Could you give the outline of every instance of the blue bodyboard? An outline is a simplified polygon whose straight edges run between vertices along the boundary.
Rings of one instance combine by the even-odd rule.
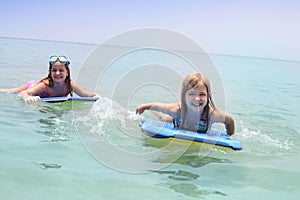
[[[234,150],[241,150],[243,147],[242,143],[238,140],[233,140],[225,133],[214,134],[208,133],[201,133],[184,130],[177,128],[174,127],[173,123],[169,122],[158,121],[150,119],[143,119],[142,122],[141,128],[144,133],[149,136],[153,138],[158,138],[162,139],[171,138],[175,138],[183,140],[191,141],[195,142],[204,143],[220,146],[230,148]]]

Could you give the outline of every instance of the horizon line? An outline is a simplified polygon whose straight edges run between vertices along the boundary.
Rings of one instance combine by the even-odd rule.
[[[276,58],[271,58],[255,56],[236,55],[234,54],[216,53],[211,52],[206,54],[209,54],[207,55],[223,56],[234,57],[248,59],[254,59],[265,60],[269,60],[285,62],[289,62],[300,63],[300,60],[295,60]],[[0,36],[0,38],[7,39],[27,40],[33,41],[50,42],[62,43],[75,44],[84,45],[95,46],[100,45],[95,43],[80,42],[70,41],[52,40],[42,39],[26,38],[16,37]]]

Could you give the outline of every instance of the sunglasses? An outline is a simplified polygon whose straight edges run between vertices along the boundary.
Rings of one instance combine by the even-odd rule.
[[[52,63],[56,62],[57,60],[62,63],[67,64],[69,63],[69,61],[66,56],[61,55],[57,56],[58,55],[54,55],[49,58],[49,62]]]

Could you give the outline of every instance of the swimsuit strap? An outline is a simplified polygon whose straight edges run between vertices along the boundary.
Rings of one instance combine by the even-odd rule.
[[[198,124],[198,128],[197,132],[201,133],[202,131],[202,133],[207,131],[208,129],[208,118],[204,115],[207,115],[207,112],[202,112],[202,113],[199,120]]]
[[[179,114],[179,117],[175,118],[173,118],[173,122],[174,128],[179,128],[181,119],[181,105],[182,104],[178,103],[179,111],[178,110]]]
[[[174,128],[179,128],[179,124],[173,117],[172,123],[173,121]]]
[[[70,92],[69,89],[68,85],[66,85],[66,91],[65,96],[68,96]]]
[[[50,97],[50,94],[48,85],[43,81],[43,83],[47,92],[48,97]]]

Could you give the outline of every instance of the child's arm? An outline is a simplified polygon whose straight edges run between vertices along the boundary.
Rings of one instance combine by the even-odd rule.
[[[151,111],[160,119],[158,120],[163,121],[172,122],[174,118],[171,116],[167,114],[161,113],[163,112]]]
[[[77,84],[73,81],[71,81],[71,85],[74,92],[78,95],[82,97],[94,97],[101,98],[101,95],[96,93],[89,92],[89,91],[83,88]]]
[[[27,86],[23,85],[17,88],[4,89],[0,89],[0,92],[14,93],[18,93],[24,90],[26,90],[26,87]]]
[[[32,103],[36,102],[40,99],[39,96],[34,96],[43,92],[44,92],[45,88],[44,83],[41,82],[36,85],[26,90],[24,90],[21,92],[19,94],[20,97],[23,98],[24,101],[28,103]]]
[[[224,123],[226,130],[227,134],[229,135],[233,135],[235,131],[235,124],[233,119],[232,116],[227,113],[224,112],[219,110],[214,110],[212,113],[212,122],[210,123]]]
[[[179,105],[178,103],[168,104],[161,103],[155,102],[152,103],[144,104],[139,105],[136,109],[136,114],[141,114],[146,110],[151,110],[164,113],[172,116],[173,117],[178,114],[179,109]]]
[[[232,135],[234,134],[235,130],[235,124],[233,119],[232,116],[226,113],[225,114],[225,122],[224,122],[226,130],[227,130],[227,134],[231,136]]]

